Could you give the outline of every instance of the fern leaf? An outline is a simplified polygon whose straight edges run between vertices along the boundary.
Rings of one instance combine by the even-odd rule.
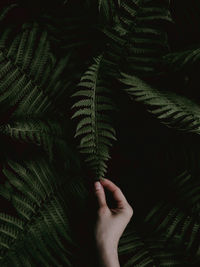
[[[57,61],[50,51],[50,46],[47,31],[42,31],[37,23],[28,23],[23,25],[22,30],[11,42],[7,40],[11,39],[7,30],[0,39],[0,75],[1,79],[0,86],[0,102],[2,111],[5,111],[14,107],[13,116],[19,116],[25,112],[27,114],[35,114],[44,113],[50,110],[54,111],[57,110],[56,104],[58,99],[62,99],[68,85],[64,79],[61,79],[63,72],[68,62],[69,56],[64,57]]]
[[[113,0],[109,1],[103,0],[98,0],[98,9],[100,13],[104,16],[107,21],[111,21],[112,23],[114,16],[116,16],[117,11],[120,6],[121,2],[121,0]]]
[[[114,111],[115,109],[112,101],[107,95],[109,91],[106,87],[102,86],[100,67],[102,59],[102,56],[95,59],[95,63],[88,69],[83,76],[79,85],[82,89],[72,95],[75,96],[84,97],[84,98],[75,103],[71,108],[80,108],[73,114],[72,118],[75,118],[81,116],[83,117],[79,122],[77,126],[76,131],[75,137],[83,135],[80,142],[80,152],[88,154],[86,161],[89,165],[95,172],[95,178],[98,179],[104,175],[106,171],[106,166],[104,161],[108,160],[109,156],[108,146],[112,146],[111,140],[116,140],[115,131],[109,122],[109,116],[104,112]],[[83,89],[85,85],[85,92]]]
[[[119,80],[127,86],[126,90],[129,95],[134,98],[135,101],[140,102],[147,106],[148,111],[158,118],[161,122],[169,127],[172,127],[182,131],[193,132],[199,134],[200,118],[200,109],[198,105],[189,99],[171,92],[158,91],[158,90],[152,87],[145,82],[135,76],[131,76],[124,73],[122,73],[123,78]]]
[[[119,20],[115,27],[107,27],[103,28],[103,32],[108,38],[109,45],[106,51],[106,54],[109,61],[120,67],[121,71],[136,74],[134,75],[147,76],[152,75],[156,70],[156,75],[158,75],[158,63],[162,61],[162,56],[169,50],[167,38],[167,33],[164,25],[167,23],[171,23],[172,21],[169,9],[169,1],[159,1],[159,8],[158,5],[158,1],[127,1],[121,3]],[[157,27],[162,23],[163,27]]]
[[[149,237],[141,237],[135,229],[130,229],[124,233],[119,243],[119,256],[124,255],[128,259],[124,265],[125,267],[135,266],[139,267],[140,266],[181,266],[184,262],[183,257],[183,253],[182,253],[176,249],[171,250],[166,247],[163,239],[161,238],[154,239]]]
[[[176,52],[168,54],[164,56],[163,55],[163,60],[164,64],[174,71],[178,71],[182,69],[185,69],[190,67],[195,66],[196,63],[198,63],[200,56],[200,48],[198,47],[194,47],[196,48],[193,48]]]
[[[4,21],[3,20],[6,16],[8,12],[9,14],[9,11],[16,7],[18,7],[18,4],[16,3],[11,3],[13,4],[8,4],[10,5],[6,6],[1,10],[0,15],[0,21]]]
[[[0,132],[11,137],[12,138],[21,141],[29,143],[32,143],[42,147],[48,154],[49,155],[49,159],[52,160],[53,158],[53,152],[52,150],[54,145],[56,145],[57,140],[60,139],[64,138],[64,134],[63,129],[61,129],[60,125],[58,122],[51,119],[45,120],[46,119],[34,118],[28,118],[24,117],[26,118],[21,118],[21,120],[14,120],[10,122],[10,123],[6,125],[2,125],[0,128]]]
[[[21,267],[32,266],[34,256],[36,259],[36,265],[44,264],[46,266],[54,265],[58,266],[60,264],[67,266],[71,266],[70,253],[69,248],[73,243],[69,234],[68,227],[68,221],[66,215],[60,202],[55,195],[56,187],[55,178],[55,174],[52,174],[48,164],[43,159],[36,162],[27,161],[22,164],[14,161],[8,161],[8,165],[4,166],[3,173],[8,180],[11,186],[9,189],[1,185],[1,193],[5,190],[9,191],[12,196],[10,199],[17,212],[18,218],[2,213],[0,215],[0,252],[1,256],[0,263],[4,267],[17,266],[19,262]],[[59,262],[53,255],[59,255]],[[12,186],[18,190],[11,191]],[[65,248],[67,244],[68,249]]]
[[[179,175],[175,178],[173,183],[170,189],[170,192],[176,194],[177,200],[170,203],[169,202],[165,203],[163,201],[159,203],[153,208],[149,212],[146,217],[145,221],[151,228],[152,233],[157,234],[161,234],[165,240],[166,243],[173,242],[176,246],[178,248],[182,247],[184,243],[184,248],[185,252],[192,254],[194,257],[198,256],[198,252],[200,247],[200,243],[198,237],[200,231],[199,214],[199,200],[198,191],[199,191],[198,180],[192,178],[190,174],[186,171],[185,171]]]

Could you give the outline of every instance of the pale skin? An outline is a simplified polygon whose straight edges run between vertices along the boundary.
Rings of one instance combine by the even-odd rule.
[[[100,179],[101,181],[95,182],[94,186],[95,194],[97,198],[99,208],[97,212],[97,219],[94,231],[97,248],[98,252],[99,260],[99,267],[120,267],[118,255],[118,245],[120,238],[131,218],[133,214],[133,210],[119,187],[114,184],[114,183],[107,179]],[[116,204],[116,208],[109,208],[106,201],[105,189],[111,192],[113,198]]]

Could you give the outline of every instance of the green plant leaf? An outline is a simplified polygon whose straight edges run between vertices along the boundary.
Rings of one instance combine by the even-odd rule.
[[[147,108],[147,110],[151,113],[163,123],[169,127],[188,132],[200,133],[200,107],[196,103],[189,99],[183,96],[170,92],[162,91],[152,87],[144,81],[134,76],[129,75],[122,73],[123,78],[119,80],[126,86],[126,91],[135,101],[143,103]]]
[[[94,58],[95,62],[85,73],[81,79],[81,81],[79,84],[81,90],[73,94],[73,96],[84,97],[73,105],[72,108],[76,108],[78,110],[73,114],[72,118],[75,118],[81,116],[83,117],[79,122],[77,126],[76,131],[75,137],[83,135],[80,142],[80,152],[88,154],[86,160],[91,167],[95,173],[95,179],[99,179],[99,178],[104,176],[106,171],[106,166],[104,162],[109,159],[109,155],[108,146],[112,146],[111,140],[116,140],[115,132],[114,128],[110,125],[109,114],[104,113],[107,112],[114,111],[115,109],[114,105],[111,99],[108,94],[109,90],[102,85],[101,74],[101,66],[102,56],[98,56],[100,57]],[[83,89],[81,88],[85,88],[85,92]]]

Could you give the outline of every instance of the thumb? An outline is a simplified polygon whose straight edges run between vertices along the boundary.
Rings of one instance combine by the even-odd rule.
[[[105,194],[104,189],[100,182],[98,181],[97,181],[94,183],[95,193],[96,194],[99,205],[99,208],[107,206]]]

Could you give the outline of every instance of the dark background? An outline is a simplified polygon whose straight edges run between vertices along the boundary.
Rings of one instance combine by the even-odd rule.
[[[172,178],[177,175],[186,164],[192,164],[188,158],[185,158],[183,151],[193,151],[198,149],[199,145],[199,139],[197,135],[178,132],[161,124],[146,111],[142,105],[134,103],[127,97],[123,94],[119,93],[116,97],[116,102],[120,109],[118,113],[116,125],[118,143],[115,143],[111,151],[111,159],[108,164],[108,170],[107,177],[119,185],[130,203],[134,209],[134,213],[133,220],[139,229],[144,217],[154,204],[160,200],[165,199],[168,201],[176,199],[176,192],[170,192],[170,183]],[[200,45],[200,2],[196,0],[191,1],[175,0],[171,2],[171,10],[175,24],[168,26],[168,36],[170,43],[171,52],[181,50]],[[83,249],[81,253],[80,259],[86,258],[89,266],[91,266],[95,260],[95,248],[92,233],[97,205],[93,193],[93,181],[89,176],[92,176],[87,168],[85,171],[88,176],[87,185],[90,193],[88,201],[88,208],[85,214],[79,214],[78,210],[74,212],[74,216],[78,216],[77,223],[73,226],[77,236]],[[52,16],[58,12],[64,14],[69,12],[67,6],[61,9],[59,1],[50,3],[49,1],[21,1],[21,6],[14,9],[9,12],[5,20],[1,22],[1,27],[10,24],[18,25],[19,29],[24,22],[30,20],[39,18],[42,12],[49,10]],[[165,75],[158,82],[163,84],[165,88],[194,99],[199,103],[199,66],[197,65],[192,68],[175,73],[166,67]],[[1,147],[9,147],[9,154],[24,157],[35,148],[12,141],[8,138],[1,136]],[[77,50],[83,60],[93,53],[92,43],[94,42],[94,35],[92,35],[92,39],[89,45]],[[1,200],[1,210],[10,208],[5,201]],[[62,50],[53,46],[55,53],[62,54]],[[7,121],[9,114],[0,119],[2,123]],[[2,6],[12,1],[1,1]],[[81,5],[81,1],[74,1],[74,4]],[[69,101],[68,106],[72,105]],[[79,263],[81,267],[82,260]]]

